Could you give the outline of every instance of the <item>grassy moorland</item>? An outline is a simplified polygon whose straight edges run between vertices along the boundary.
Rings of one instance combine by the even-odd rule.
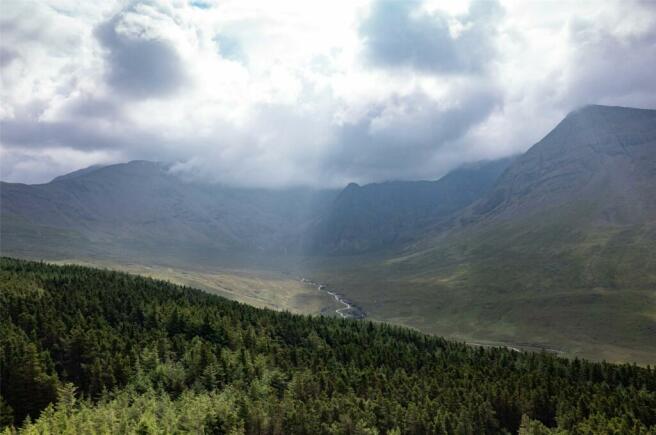
[[[354,256],[282,257],[244,261],[215,256],[197,260],[170,255],[163,248],[160,255],[128,255],[121,252],[56,254],[45,257],[34,247],[15,254],[29,258],[45,258],[56,263],[73,263],[125,271],[190,286],[255,306],[306,314],[332,313],[337,306],[329,296],[301,283],[297,278],[304,276],[328,285],[344,294],[364,309],[371,320],[394,323],[452,339],[487,345],[502,345],[528,350],[550,350],[566,356],[618,362],[636,362],[643,365],[656,363],[656,276],[656,233],[652,227],[598,227],[595,231],[581,232],[564,229],[555,224],[540,226],[527,222],[524,226],[471,231],[428,241],[404,251]]]
[[[203,267],[185,267],[166,265],[145,265],[133,263],[121,263],[99,259],[93,260],[70,259],[50,261],[54,264],[72,264],[110,269],[167,281],[172,283],[197,288],[239,302],[257,307],[302,314],[328,314],[341,307],[330,295],[304,283],[297,276],[269,270],[241,269],[223,269]]]
[[[527,219],[523,225],[500,223],[491,227],[472,228],[428,241],[395,255],[323,259],[314,265],[317,277],[342,290],[367,311],[371,318],[410,326],[426,332],[466,341],[506,345],[528,349],[550,349],[566,355],[602,360],[648,364],[656,362],[656,231],[654,225],[630,226],[599,226],[584,230],[573,224],[574,216],[565,226],[542,215],[539,221]]]

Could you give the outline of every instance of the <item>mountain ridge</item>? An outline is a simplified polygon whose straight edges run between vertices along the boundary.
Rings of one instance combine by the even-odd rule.
[[[435,222],[464,208],[484,194],[493,184],[495,180],[512,162],[514,158],[510,157],[493,161],[483,162],[476,166],[457,168],[435,181],[390,181],[364,185],[350,184],[336,197],[333,206],[318,224],[312,241],[315,252],[335,254],[351,254],[398,247],[417,238]]]
[[[373,318],[393,321],[425,331],[470,341],[513,343],[531,343],[536,347],[555,348],[569,354],[609,360],[653,362],[656,351],[656,302],[653,291],[656,286],[656,110],[593,107],[571,114],[505,170],[488,193],[456,215],[436,222],[423,237],[382,258],[353,258],[314,268],[318,276],[343,290]]]
[[[136,242],[151,252],[171,249],[176,245],[212,251],[275,252],[316,253],[317,234],[326,226],[338,207],[354,190],[381,191],[366,205],[375,208],[387,207],[394,212],[395,204],[386,200],[387,193],[403,186],[396,199],[403,199],[406,215],[421,211],[424,220],[431,220],[429,203],[449,203],[449,211],[462,207],[479,195],[495,174],[489,175],[478,183],[462,178],[450,190],[470,186],[458,196],[438,187],[464,171],[471,176],[485,171],[479,168],[456,170],[437,181],[409,181],[359,186],[350,184],[340,191],[291,188],[284,190],[250,189],[187,181],[170,172],[168,164],[141,160],[99,167],[86,168],[56,178],[50,183],[31,185],[4,183],[0,185],[4,222],[5,247],[18,245],[22,242],[14,237],[15,233],[64,231],[76,233],[75,238],[117,245],[117,250],[129,252]],[[388,237],[382,247],[386,247],[397,240]],[[487,165],[506,165],[504,161]],[[18,221],[20,229],[11,228]],[[29,226],[39,226],[39,231]]]
[[[184,268],[207,261],[212,268],[230,263],[242,267],[260,267],[252,258],[257,253],[293,276],[304,276],[335,289],[366,311],[372,319],[397,323],[460,340],[488,343],[528,344],[533,348],[557,349],[565,354],[617,361],[653,362],[656,351],[656,301],[653,293],[656,283],[656,110],[592,106],[569,114],[547,135],[486,184],[479,198],[473,195],[452,212],[436,213],[431,200],[434,186],[445,182],[397,182],[359,186],[351,183],[342,192],[332,191],[316,196],[297,192],[275,193],[183,184],[162,171],[148,184],[138,175],[84,184],[82,176],[48,186],[2,185],[2,253],[33,258],[93,258],[111,253],[122,260],[162,262]],[[307,242],[325,222],[333,222],[322,250],[305,249]],[[407,195],[408,185],[416,193],[427,187],[427,194]],[[107,168],[92,172],[88,177],[99,177]],[[410,202],[409,213],[404,212],[403,201]],[[64,220],[59,227],[51,226],[56,219]],[[91,208],[84,201],[91,194]],[[33,221],[20,214],[26,210]],[[75,223],[84,220],[82,231]],[[75,187],[70,193],[61,186]]]

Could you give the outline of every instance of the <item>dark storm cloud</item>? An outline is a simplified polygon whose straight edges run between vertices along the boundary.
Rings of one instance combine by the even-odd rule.
[[[474,2],[465,16],[459,17],[458,22],[463,28],[457,36],[451,33],[449,23],[449,16],[436,12],[430,13],[420,10],[422,4],[419,0],[397,1],[376,0],[369,15],[360,25],[360,34],[363,39],[367,59],[372,65],[386,67],[408,67],[419,70],[442,73],[467,73],[481,71],[495,54],[491,38],[494,34],[496,21],[501,14],[500,6],[494,1]]]
[[[170,95],[181,87],[185,81],[184,65],[175,48],[168,41],[141,36],[127,35],[117,32],[117,26],[120,22],[120,14],[97,28],[95,33],[98,40],[107,51],[106,56],[107,67],[106,78],[108,85],[121,94],[130,98],[144,98]]]

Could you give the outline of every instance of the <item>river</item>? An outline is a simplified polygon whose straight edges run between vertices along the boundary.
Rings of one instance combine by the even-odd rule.
[[[356,305],[344,296],[333,290],[328,289],[326,285],[315,282],[305,278],[301,278],[301,281],[306,284],[316,287],[317,290],[331,295],[338,304],[343,306],[334,311],[342,318],[347,319],[363,319],[366,317],[366,313],[363,309]]]

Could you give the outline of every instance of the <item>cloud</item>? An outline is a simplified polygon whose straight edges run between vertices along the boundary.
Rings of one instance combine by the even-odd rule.
[[[106,50],[106,76],[107,82],[112,89],[129,98],[142,98],[164,96],[168,95],[180,89],[185,84],[185,72],[184,65],[174,46],[168,41],[150,31],[154,24],[145,20],[137,12],[150,12],[150,8],[143,11],[136,9],[122,12],[98,27],[95,33],[99,41]],[[152,18],[152,12],[147,18]]]
[[[571,48],[570,60],[563,74],[564,85],[563,104],[569,107],[592,103],[626,105],[640,103],[648,105],[656,101],[656,26],[649,26],[643,31],[628,31],[619,28],[618,23],[611,27],[587,18],[578,18],[570,22],[567,32]],[[652,5],[638,3],[637,7],[646,6],[645,12],[656,11]]]
[[[113,162],[120,157],[104,151],[82,152],[63,148],[55,148],[39,150],[0,148],[0,175],[3,181],[36,184],[49,181],[57,176],[96,164],[109,163]]]
[[[384,67],[407,67],[421,71],[450,74],[480,72],[495,55],[495,47],[492,40],[495,32],[495,26],[502,13],[500,6],[494,1],[477,1],[472,4],[468,13],[461,16],[451,17],[444,13],[437,11],[430,12],[422,9],[422,2],[417,0],[399,1],[376,0],[367,19],[360,26],[360,34],[364,38],[365,54],[371,64]]]
[[[406,95],[394,95],[356,122],[343,125],[331,150],[326,163],[329,172],[344,174],[346,179],[359,182],[382,181],[392,178],[389,174],[395,174],[393,178],[425,178],[432,179],[460,162],[454,162],[453,154],[460,154],[458,141],[474,126],[485,120],[502,103],[500,91],[493,85],[477,85],[464,90],[460,89],[451,91],[458,96],[457,103],[447,97],[440,101],[419,90]]]
[[[2,68],[8,65],[14,60],[18,58],[18,54],[14,51],[8,48],[4,47],[0,47],[0,68]]]
[[[546,134],[569,111],[587,102],[656,108],[656,10],[650,2],[575,2],[555,8],[549,3],[476,1],[470,4],[432,0],[390,1],[376,0],[324,3],[281,0],[274,4],[255,0],[185,1],[170,2],[166,0],[86,2],[47,0],[4,3],[0,29],[0,179],[38,183],[82,166],[139,159],[171,162],[181,176],[245,186],[283,187],[293,185],[332,186],[395,179],[435,179],[460,164],[522,152]]]
[[[144,137],[134,137],[135,130],[128,130],[131,139],[127,140],[125,136],[120,133],[121,130],[111,127],[107,128],[93,123],[82,123],[75,121],[59,121],[15,120],[1,120],[0,125],[3,143],[11,144],[10,148],[19,147],[33,149],[56,147],[64,147],[79,151],[90,150],[97,150],[117,148],[128,148],[130,143],[136,146]]]

